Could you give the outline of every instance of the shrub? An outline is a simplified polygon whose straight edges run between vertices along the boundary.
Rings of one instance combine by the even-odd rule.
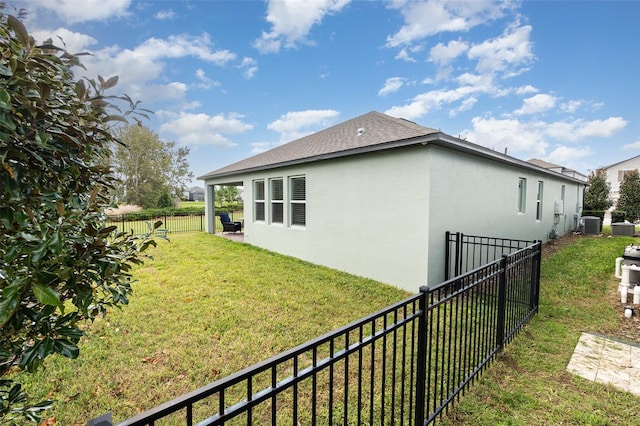
[[[611,213],[612,223],[624,222],[626,219],[626,212],[621,210],[616,210]]]

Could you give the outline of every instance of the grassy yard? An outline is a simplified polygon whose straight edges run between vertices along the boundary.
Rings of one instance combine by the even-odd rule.
[[[606,385],[594,383],[565,371],[581,332],[599,333],[640,345],[640,320],[637,315],[632,319],[624,319],[617,289],[618,282],[614,277],[614,259],[622,255],[624,246],[632,242],[639,243],[638,238],[575,236],[554,254],[543,257],[540,312],[521,334],[505,350],[444,420],[445,425],[640,425],[640,398]]]
[[[406,292],[369,280],[356,277],[204,233],[171,235],[171,243],[161,240],[153,251],[154,259],[134,272],[138,282],[129,306],[115,311],[88,327],[80,358],[73,361],[57,358],[48,359],[46,369],[29,378],[28,392],[39,398],[51,397],[58,400],[53,413],[60,425],[85,425],[87,420],[110,411],[117,422],[202,386],[373,312],[407,296]]]
[[[79,360],[51,359],[46,368],[29,379],[29,391],[36,396],[59,399],[54,413],[59,425],[84,425],[87,420],[111,410],[116,422],[229,374],[370,313],[406,296],[401,290],[199,232],[172,236],[171,244],[161,240],[154,252],[155,259],[136,271],[138,282],[130,305],[89,326]],[[544,250],[540,312],[443,420],[444,425],[517,425],[542,424],[635,425],[640,414],[640,398],[572,375],[564,371],[581,332],[596,332],[640,343],[640,320],[624,320],[616,291],[618,282],[613,278],[614,259],[622,254],[622,249],[636,238],[576,237]]]

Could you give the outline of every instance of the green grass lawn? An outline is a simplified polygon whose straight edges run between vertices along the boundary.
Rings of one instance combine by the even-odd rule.
[[[110,410],[116,422],[190,391],[373,312],[407,296],[398,289],[207,234],[204,233],[173,235],[170,243],[161,240],[153,253],[156,259],[136,270],[135,294],[129,306],[113,312],[88,327],[78,360],[50,358],[46,369],[27,379],[29,392],[37,397],[58,399],[53,414],[61,425],[84,425],[86,421]],[[613,275],[615,258],[621,255],[624,247],[636,238],[578,237],[543,259],[541,310],[441,422],[446,425],[557,425],[635,425],[640,415],[640,398],[572,375],[565,370],[581,332],[595,332],[640,342],[640,323],[623,320]]]
[[[138,282],[129,306],[113,312],[88,327],[78,360],[54,357],[47,360],[47,367],[28,379],[28,392],[39,398],[51,397],[58,400],[53,413],[60,425],[83,425],[90,419],[111,411],[116,422],[132,416],[341,326],[406,297],[407,293],[390,286],[318,266],[204,233],[171,235],[171,243],[161,240],[153,251],[154,259],[134,272]]]
[[[622,255],[624,246],[632,242],[639,243],[638,239],[622,237],[598,237],[580,236],[554,254],[543,258],[541,286],[541,299],[539,313],[519,336],[505,350],[444,420],[441,424],[452,425],[640,425],[640,397],[567,373],[566,369],[581,332],[599,333],[640,344],[640,321],[637,317],[631,320],[622,318],[622,308],[617,291],[618,281],[614,277],[615,258]]]

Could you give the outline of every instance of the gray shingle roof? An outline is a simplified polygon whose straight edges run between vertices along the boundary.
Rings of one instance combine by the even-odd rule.
[[[564,167],[559,165],[542,160],[541,159],[533,158],[526,161],[537,166],[548,169],[558,168],[562,169]]]
[[[396,118],[374,111],[372,111],[339,124],[248,158],[198,177],[201,180],[251,170],[257,170],[304,161],[318,160],[328,156],[335,156],[340,154],[349,155],[352,151],[370,147],[380,146],[382,148],[384,144],[420,137],[439,132],[436,130],[421,126],[408,120]]]

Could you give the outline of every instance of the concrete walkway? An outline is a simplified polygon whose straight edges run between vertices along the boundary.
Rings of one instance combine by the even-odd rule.
[[[235,233],[228,232],[224,233],[222,232],[218,232],[214,235],[221,237],[232,240],[238,242],[244,242],[244,233],[245,232],[242,231]]]
[[[598,335],[582,333],[567,368],[568,371],[590,380],[610,385],[633,394],[640,396],[640,345],[629,344]]]

